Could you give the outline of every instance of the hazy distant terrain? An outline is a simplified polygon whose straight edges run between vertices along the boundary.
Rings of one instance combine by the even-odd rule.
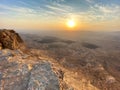
[[[69,71],[74,72],[73,75],[73,76],[78,75],[75,77],[73,77],[73,81],[71,75],[67,75],[71,80],[67,80],[67,83],[70,84],[77,85],[74,87],[80,87],[80,84],[77,84],[82,82],[82,77],[86,78],[89,82],[87,82],[100,89],[101,90],[119,90],[120,88],[120,35],[119,37],[120,32],[86,32],[88,31],[82,32],[83,31],[79,32],[68,32],[63,34],[63,32],[56,34],[48,34],[44,35],[36,34],[21,34],[22,37],[29,49],[35,49],[40,50],[47,56],[53,59],[58,62],[61,66]],[[87,90],[92,90],[90,89],[89,89]]]
[[[37,43],[37,44],[36,48],[40,46],[38,45],[45,44],[50,44],[58,42],[63,42],[65,40],[69,42],[70,41],[75,43],[73,44],[76,44],[81,43],[78,45],[82,45],[83,43],[87,43],[97,45],[101,47],[99,48],[106,50],[106,49],[109,50],[119,50],[120,48],[120,44],[119,46],[120,42],[120,33],[119,31],[113,32],[106,32],[108,31],[104,32],[96,31],[97,32],[91,31],[69,31],[71,32],[67,31],[69,32],[65,31],[60,31],[62,32],[58,31],[48,31],[47,33],[43,32],[45,33],[40,33],[40,32],[32,34],[21,34],[26,41],[29,40],[35,43],[32,44],[32,45],[36,43]]]

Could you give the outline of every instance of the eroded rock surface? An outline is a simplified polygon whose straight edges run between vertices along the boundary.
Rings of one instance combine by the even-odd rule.
[[[24,47],[24,43],[22,39],[21,38],[18,33],[17,34],[14,30],[10,30],[2,29],[4,30],[0,30],[0,49],[3,49],[1,48],[6,49],[4,48],[12,49],[16,49]]]
[[[7,50],[5,49],[0,51],[0,90],[59,90],[59,82],[58,78],[51,68],[51,64],[48,62],[43,60],[39,60],[35,58],[28,55],[24,54],[21,52],[17,50],[11,51],[13,50]]]

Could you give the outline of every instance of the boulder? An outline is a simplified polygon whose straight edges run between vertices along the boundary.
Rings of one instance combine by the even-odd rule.
[[[6,49],[4,48],[10,49],[14,50],[12,49],[18,49],[22,47],[24,47],[24,43],[22,39],[19,35],[19,34],[14,31],[15,30],[10,30],[2,29],[4,30],[0,30],[0,49]]]
[[[35,57],[29,55],[29,56],[25,58],[21,58],[26,56],[24,52],[24,54],[21,54],[20,50],[13,50],[5,49],[0,51],[0,90],[60,90],[59,81],[59,79],[55,73],[52,68],[52,64],[47,61],[43,60],[40,60]]]

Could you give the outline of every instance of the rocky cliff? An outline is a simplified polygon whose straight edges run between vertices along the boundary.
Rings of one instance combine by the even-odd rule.
[[[4,30],[0,30],[0,49],[4,48],[2,49],[6,48],[11,49],[16,49],[23,48],[24,47],[24,43],[22,39],[21,38],[18,33],[17,34],[14,30],[10,30],[2,29]]]
[[[54,72],[51,67],[51,63],[50,63],[47,61],[40,59],[39,59],[35,56],[31,56],[30,52],[29,54],[28,54],[24,52],[24,54],[21,50],[20,51],[21,47],[25,47],[22,39],[19,35],[18,33],[17,33],[13,30],[7,30],[3,29],[5,30],[0,30],[0,65],[0,90],[59,90],[59,80],[57,76]]]
[[[18,50],[14,50],[5,49],[0,51],[0,90],[59,90],[59,80],[57,76],[53,71],[50,63],[44,60],[37,59],[36,57],[32,57],[26,54],[25,54]]]

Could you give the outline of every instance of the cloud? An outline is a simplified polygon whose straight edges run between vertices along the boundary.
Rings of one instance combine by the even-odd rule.
[[[25,7],[26,5],[24,7],[22,6],[16,6],[14,5],[10,6],[2,4],[0,4],[0,9],[4,9],[10,11],[8,12],[14,13],[14,12],[16,13],[16,17],[19,16],[21,16],[25,18],[27,15],[27,17],[29,16],[33,18],[39,18],[41,16],[44,18],[55,18],[59,19],[57,18],[63,19],[74,18],[78,20],[79,21],[86,22],[90,23],[89,22],[95,21],[93,22],[98,22],[108,20],[119,19],[120,15],[120,6],[115,4],[109,5],[103,5],[96,3],[98,4],[93,3],[95,4],[89,4],[89,6],[88,10],[83,11],[77,10],[75,9],[79,6],[75,7],[71,6],[67,4],[62,3],[62,4],[58,2],[67,2],[64,0],[45,0],[51,2],[51,3],[40,4],[40,6],[36,5],[35,7],[35,5],[30,7]],[[3,10],[0,14],[3,14],[8,13]],[[95,0],[85,0],[89,2],[93,2]],[[26,2],[20,2],[18,3],[26,4]],[[52,3],[54,1],[57,3]]]
[[[46,11],[49,15],[50,16],[54,15],[55,16],[56,14],[56,17],[63,18],[67,15],[69,15],[67,14],[73,11],[73,8],[70,6],[57,3],[56,4],[52,4],[44,6],[47,8]]]
[[[58,12],[66,12],[66,10],[59,7],[54,6],[50,5],[46,5],[47,8]]]
[[[29,4],[23,1],[16,1],[19,3],[23,5],[29,5]]]
[[[89,3],[93,3],[95,1],[93,0],[85,0]]]
[[[120,6],[116,5],[108,5],[110,6],[106,5],[107,6],[103,5],[99,5],[97,3],[94,7],[96,8],[101,12],[105,14],[109,14],[120,13]]]
[[[12,6],[8,6],[1,4],[0,5],[0,9],[3,9],[16,12],[21,13],[29,13],[29,14],[34,12],[34,10],[29,8],[23,7],[14,6],[10,7]]]
[[[107,5],[93,4],[95,5],[90,5],[90,6],[89,10],[80,12],[69,13],[71,14],[68,16],[71,16],[75,18],[79,21],[83,23],[92,23],[90,22],[94,23],[92,22],[96,23],[105,22],[107,21],[120,20],[120,6],[113,4],[115,5]]]
[[[65,2],[65,0],[45,0],[52,3],[56,3]]]
[[[44,5],[40,5],[40,6],[37,5],[33,7],[34,6],[28,7],[26,6],[27,4],[25,2],[19,1],[19,3],[26,5],[24,6],[19,6],[13,5],[11,6],[3,4],[0,4],[0,10],[2,10],[1,13],[10,13],[8,14],[12,13],[10,14],[15,14],[19,16],[29,16],[27,15],[31,16],[29,15],[39,17],[40,16],[44,16],[42,17],[50,15],[48,16],[51,17],[54,15],[55,16],[56,14],[56,17],[62,17],[62,15],[66,15],[65,14],[70,12],[72,9],[72,7],[65,5],[60,4],[58,3],[54,3],[48,4],[48,3]],[[54,0],[56,1],[58,2],[59,1],[65,1],[63,0]],[[54,1],[52,0],[50,0],[52,1]]]
[[[116,5],[106,5],[94,4],[96,5],[91,5],[89,10],[86,12],[88,18],[89,16],[91,20],[99,22],[99,21],[103,21],[112,20],[119,19],[120,15],[120,6]]]

